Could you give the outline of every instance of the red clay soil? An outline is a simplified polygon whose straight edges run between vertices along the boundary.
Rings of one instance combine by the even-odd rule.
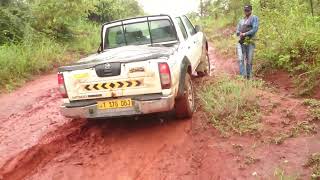
[[[66,119],[59,114],[58,107],[60,102],[56,87],[56,75],[48,75],[39,79],[10,94],[5,94],[0,97],[0,151],[0,179],[91,179],[121,179],[184,179],[206,179],[275,179],[274,173],[277,168],[284,169],[286,173],[306,179],[310,178],[310,169],[302,167],[309,155],[320,150],[320,143],[318,134],[300,136],[286,140],[280,146],[270,142],[277,133],[289,131],[295,123],[308,119],[308,111],[298,99],[293,99],[282,93],[261,92],[262,122],[263,129],[260,134],[239,136],[235,135],[224,139],[208,122],[206,114],[199,107],[193,118],[185,120],[175,120],[172,115],[154,115],[142,117],[137,120],[132,118],[92,121]],[[237,71],[236,61],[232,59],[223,59],[218,57],[214,49],[210,48],[211,63],[215,65],[215,73],[228,73],[233,76]],[[205,80],[198,79],[196,83],[197,87]]]
[[[270,72],[264,75],[263,79],[267,82],[268,82],[274,87],[278,90],[288,95],[294,93],[294,87],[293,80],[290,76],[289,73],[285,72],[286,71],[276,70],[278,71]]]

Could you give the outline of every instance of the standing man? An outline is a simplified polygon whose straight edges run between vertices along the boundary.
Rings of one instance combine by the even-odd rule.
[[[239,63],[240,71],[240,75],[248,79],[250,79],[250,78],[252,74],[252,67],[253,55],[255,47],[254,38],[256,33],[257,33],[259,26],[259,20],[257,16],[252,15],[252,7],[251,5],[247,5],[245,6],[244,7],[244,11],[245,17],[241,19],[237,27],[237,29],[236,33],[239,38],[239,42],[237,45],[237,51]]]

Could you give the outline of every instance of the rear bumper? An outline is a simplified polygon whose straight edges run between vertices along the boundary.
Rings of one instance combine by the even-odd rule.
[[[128,116],[148,114],[160,112],[164,112],[172,110],[174,107],[174,95],[166,97],[162,97],[158,99],[142,101],[140,100],[134,100],[134,106],[129,108],[122,108],[106,110],[100,110],[98,109],[96,104],[80,107],[75,107],[69,108],[63,105],[61,107],[61,112],[63,116],[73,118],[87,118],[91,119],[98,118],[119,117],[124,116]]]

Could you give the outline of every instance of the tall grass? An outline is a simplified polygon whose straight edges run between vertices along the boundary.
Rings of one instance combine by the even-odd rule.
[[[231,131],[239,134],[255,132],[260,128],[259,107],[257,93],[258,88],[262,87],[263,83],[259,81],[246,80],[242,78],[232,78],[224,76],[220,76],[222,77],[217,77],[215,81],[206,83],[202,88],[199,94],[200,101],[203,106],[209,117],[210,122],[224,135],[228,135]]]
[[[99,44],[99,29],[97,25],[89,24],[84,27],[79,27],[78,31],[74,39],[68,42],[59,42],[41,35],[31,34],[20,43],[18,44],[8,44],[0,47],[0,90],[11,91],[22,84],[34,75],[51,70],[61,65],[69,63],[78,59],[71,59],[71,57],[77,57],[76,55],[80,53],[85,54],[95,51]],[[72,56],[69,56],[71,52]]]
[[[61,64],[61,55],[65,52],[65,48],[61,46],[55,42],[49,39],[45,38],[41,38],[36,42],[29,40],[17,45],[6,45],[0,47],[0,79],[1,77],[0,86],[4,87],[8,90],[11,90],[15,87],[22,83],[27,79],[29,79],[32,74],[38,74],[53,68],[53,66]]]

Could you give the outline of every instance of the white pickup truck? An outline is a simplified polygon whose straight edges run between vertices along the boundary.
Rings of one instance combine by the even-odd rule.
[[[98,53],[85,58],[70,66],[59,67],[58,78],[59,89],[63,98],[63,103],[61,107],[62,114],[67,117],[92,119],[125,116],[131,116],[170,111],[175,110],[175,113],[178,118],[190,118],[195,110],[194,93],[192,82],[192,75],[197,74],[203,76],[210,74],[210,65],[208,55],[208,44],[204,34],[200,30],[199,26],[194,27],[190,21],[186,16],[153,15],[120,20],[103,24],[101,32],[101,43]]]

